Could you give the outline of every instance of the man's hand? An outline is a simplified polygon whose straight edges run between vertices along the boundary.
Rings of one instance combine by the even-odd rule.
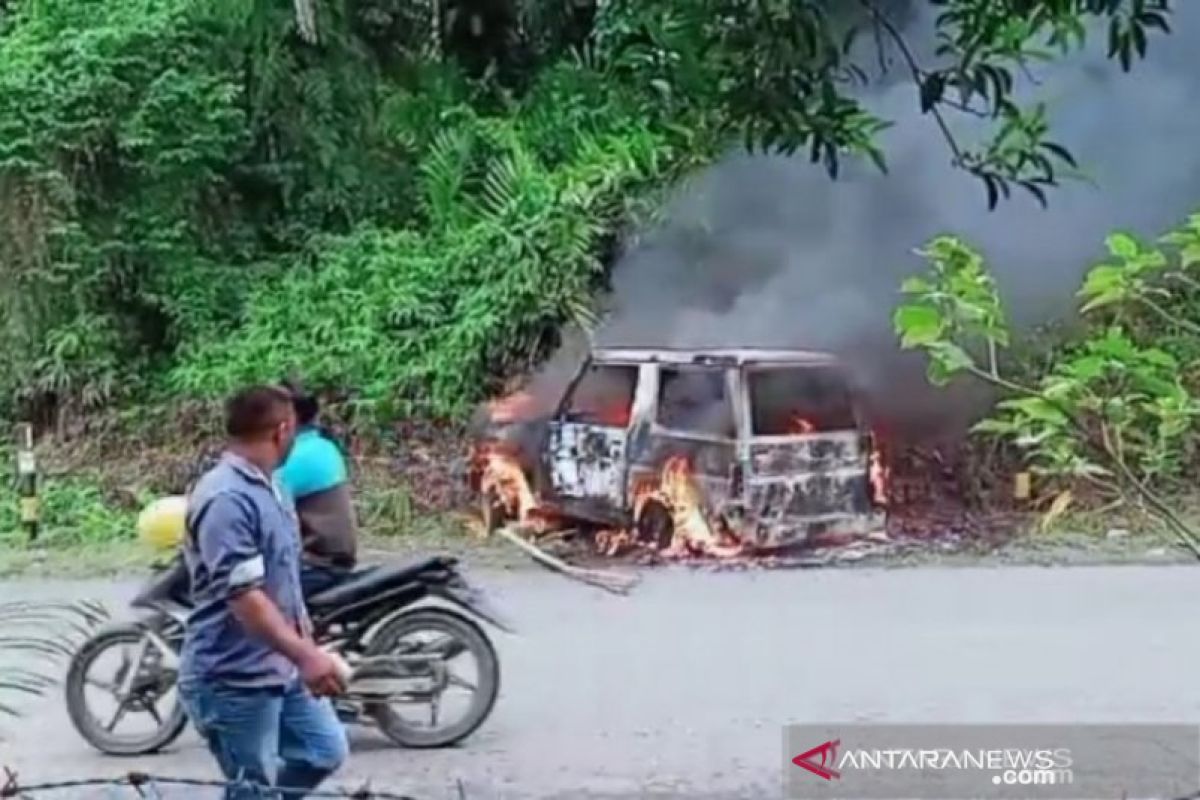
[[[337,657],[312,644],[310,651],[298,662],[302,680],[312,694],[319,697],[340,695],[345,692],[347,684],[347,676],[344,668]]]
[[[284,618],[276,606],[261,589],[251,589],[232,598],[230,602],[234,614],[252,636],[257,636],[298,666],[303,681],[313,694],[319,696],[339,695],[345,691],[348,680],[348,670],[340,659],[320,648],[309,638],[302,635],[295,625]]]

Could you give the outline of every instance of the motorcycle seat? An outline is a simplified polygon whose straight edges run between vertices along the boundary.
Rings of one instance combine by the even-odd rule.
[[[390,589],[411,583],[424,573],[453,569],[457,560],[441,556],[433,556],[409,563],[397,565],[374,565],[356,571],[339,583],[306,599],[311,612],[327,611],[355,604]]]

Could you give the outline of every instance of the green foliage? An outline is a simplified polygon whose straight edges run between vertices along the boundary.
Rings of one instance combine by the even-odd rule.
[[[992,383],[1008,393],[993,416],[979,424],[976,430],[1001,436],[1025,450],[1035,470],[1054,477],[1084,480],[1110,494],[1136,499],[1165,519],[1200,554],[1194,534],[1157,496],[1155,487],[1167,486],[1196,462],[1195,434],[1200,405],[1185,368],[1200,342],[1192,329],[1196,306],[1176,317],[1170,309],[1176,301],[1166,276],[1186,273],[1200,249],[1200,219],[1193,217],[1186,226],[1164,238],[1171,250],[1148,248],[1126,234],[1112,234],[1106,243],[1113,260],[1098,265],[1089,272],[1080,293],[1089,324],[1082,335],[1058,353],[1043,372],[1019,381],[1002,372],[994,356],[988,369],[981,368],[967,349],[982,340],[992,353],[1010,341],[1000,312],[1000,301],[979,254],[958,239],[941,236],[923,251],[931,263],[926,275],[905,281],[904,290],[911,300],[895,314],[894,325],[903,347],[923,350],[929,355],[931,379],[942,381],[955,374],[966,373]],[[1192,339],[1162,337],[1162,319],[1172,322]],[[1139,315],[1149,303],[1161,324],[1153,327],[1139,324]]]
[[[903,282],[901,289],[911,300],[897,308],[892,321],[904,348],[923,348],[930,357],[929,378],[937,385],[945,384],[955,373],[976,369],[974,360],[967,350],[984,347],[992,360],[988,369],[995,370],[994,349],[1009,345],[1009,334],[994,279],[986,270],[981,255],[956,238],[942,235],[918,253],[930,261],[930,270],[926,276],[914,276]]]
[[[102,544],[134,538],[138,503],[123,505],[116,504],[101,486],[84,473],[65,477],[52,477],[44,481],[39,491],[41,506],[40,544],[50,547],[62,547],[76,545]],[[0,482],[0,547],[25,547],[28,533],[20,526],[19,497],[11,481]],[[0,463],[12,463],[9,458]]]
[[[1036,394],[1001,401],[997,416],[978,425],[977,430],[1002,434],[1027,450],[1035,470],[1049,475],[1112,479],[1113,468],[1097,458],[1097,450],[1080,433],[1096,436],[1111,447],[1142,480],[1156,480],[1179,475],[1192,456],[1192,431],[1200,406],[1180,382],[1178,361],[1162,349],[1137,345],[1122,329],[1112,328],[1089,337],[1059,361],[1034,387]]]
[[[1186,225],[1162,238],[1162,249],[1147,246],[1126,234],[1115,234],[1106,241],[1111,259],[1090,269],[1079,295],[1086,301],[1081,308],[1083,312],[1132,326],[1150,335],[1165,337],[1187,350],[1187,361],[1193,362],[1200,353],[1200,323],[1193,318],[1200,287],[1200,215],[1193,215]]]
[[[590,106],[579,96],[580,82],[551,72],[520,107],[502,116],[478,116],[467,105],[443,110],[442,118],[455,121],[430,135],[420,155],[420,223],[412,228],[387,230],[369,226],[348,235],[316,239],[303,260],[251,292],[239,338],[201,341],[172,374],[173,390],[191,393],[220,393],[241,382],[274,378],[287,368],[299,369],[313,383],[354,387],[363,410],[382,416],[418,413],[442,416],[461,414],[482,396],[491,374],[530,365],[563,322],[588,323],[591,295],[602,272],[598,254],[604,234],[622,214],[625,197],[662,173],[667,141],[619,110],[620,99],[590,86]],[[408,120],[418,115],[397,99],[393,111]]]
[[[641,0],[458,0],[319,2],[314,40],[297,4],[276,0],[42,0],[0,4],[0,412],[42,418],[176,393],[209,397],[243,380],[276,377],[289,366],[350,391],[371,414],[459,414],[498,377],[525,366],[551,345],[562,321],[587,322],[612,238],[635,204],[684,169],[703,163],[736,138],[753,148],[804,151],[834,174],[847,151],[886,163],[875,136],[888,123],[867,113],[853,94],[878,56],[863,36],[875,35],[919,88],[919,103],[939,123],[956,163],[983,179],[993,204],[1015,184],[1040,195],[1072,163],[1069,151],[1053,142],[1040,107],[1018,103],[1014,75],[1031,63],[1082,47],[1089,22],[1110,24],[1110,55],[1128,69],[1170,19],[1163,0],[939,0],[937,64],[916,64],[899,25],[899,1]],[[985,114],[995,127],[974,149],[953,139],[945,115]]]
[[[1166,256],[1160,251],[1146,247],[1129,234],[1117,233],[1108,237],[1106,245],[1114,261],[1097,265],[1090,270],[1079,293],[1086,301],[1080,309],[1085,313],[1103,307],[1129,303],[1156,294],[1164,297],[1168,294],[1165,290],[1152,288],[1151,282],[1155,276],[1163,271],[1168,263]]]
[[[874,138],[888,123],[868,113],[854,97],[852,87],[867,80],[871,64],[895,57],[906,76],[916,85],[920,109],[932,116],[957,165],[981,179],[992,207],[1016,185],[1046,203],[1045,189],[1076,165],[1068,149],[1052,140],[1043,107],[1019,97],[1017,76],[1032,66],[1085,46],[1089,24],[1102,20],[1109,24],[1108,55],[1128,70],[1146,51],[1151,31],[1168,32],[1170,10],[1166,0],[933,0],[940,12],[935,19],[936,59],[932,64],[919,62],[895,13],[904,4],[873,0],[845,3],[778,0],[702,0],[684,4],[663,0],[614,0],[600,5],[595,37],[599,49],[619,73],[645,82],[658,94],[661,109],[691,105],[708,110],[722,129],[738,133],[752,148],[806,150],[835,176],[846,151],[868,156],[882,167],[886,161]],[[991,133],[975,146],[958,141],[948,118],[964,114],[993,121]],[[878,46],[854,46],[871,35]]]
[[[372,144],[381,138],[371,117],[376,83],[366,56],[332,25],[326,53],[301,54],[286,39],[288,11],[268,5],[182,0],[49,0],[24,7],[0,40],[0,237],[5,344],[0,350],[0,393],[26,405],[74,402],[92,408],[145,383],[137,378],[182,341],[228,327],[237,321],[242,296],[272,253],[302,243],[311,227],[334,228],[401,209],[405,172],[380,168],[395,157]]]
[[[141,345],[138,334],[161,325],[181,276],[191,287],[225,284],[225,273],[190,246],[200,217],[217,212],[227,190],[217,170],[247,147],[243,112],[237,102],[236,64],[210,42],[224,33],[218,21],[196,18],[183,2],[82,2],[27,5],[0,41],[0,182],[6,189],[0,197],[0,271],[8,340],[0,353],[0,380],[6,393],[68,394],[94,403],[108,399],[136,365]]]

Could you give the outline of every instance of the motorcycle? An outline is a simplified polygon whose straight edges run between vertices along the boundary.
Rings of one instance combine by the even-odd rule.
[[[483,594],[458,571],[455,558],[433,557],[403,566],[367,566],[307,600],[317,644],[341,656],[352,669],[347,692],[334,702],[339,716],[346,724],[376,725],[394,743],[407,748],[442,748],[467,738],[487,719],[496,701],[500,680],[499,660],[493,645],[476,618],[512,634],[513,628]],[[186,618],[190,608],[189,577],[181,555],[139,592],[130,605],[140,614],[135,621],[112,624],[93,634],[72,657],[65,686],[67,708],[73,725],[88,743],[105,754],[129,756],[153,753],[171,744],[186,728],[186,714],[175,690]],[[149,718],[149,730],[118,734],[116,727],[138,713]],[[88,699],[90,688],[115,702],[115,710],[99,714]],[[120,658],[108,679],[93,678],[93,671],[115,650]],[[461,713],[447,722],[447,710],[462,692],[467,695]],[[456,668],[464,656],[474,664],[473,676],[464,677]]]

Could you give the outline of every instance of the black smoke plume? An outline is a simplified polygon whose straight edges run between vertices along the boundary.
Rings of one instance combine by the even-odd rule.
[[[610,314],[595,337],[606,345],[697,347],[718,346],[800,347],[833,351],[844,358],[875,414],[918,434],[960,427],[983,407],[978,386],[936,392],[925,383],[922,358],[898,350],[889,323],[902,278],[924,268],[912,251],[938,233],[958,233],[981,248],[997,276],[1011,321],[1022,327],[1071,316],[1081,274],[1103,254],[1103,237],[1118,227],[1150,238],[1178,223],[1200,202],[1200,3],[1187,3],[1174,12],[1172,35],[1152,37],[1148,58],[1127,74],[1103,56],[1104,36],[1091,38],[1087,53],[1037,68],[1037,82],[1023,88],[1027,96],[1047,101],[1054,138],[1072,150],[1090,180],[1076,180],[1050,191],[1048,210],[1019,193],[989,213],[981,183],[951,166],[951,153],[931,118],[920,113],[915,86],[897,78],[905,68],[899,63],[863,97],[870,107],[896,124],[881,137],[890,168],[886,175],[866,164],[848,164],[837,181],[803,158],[757,157],[737,152],[680,186],[659,227],[630,242],[614,267]],[[933,22],[909,3],[907,31],[922,52]],[[957,135],[971,141],[970,119],[959,121]]]

